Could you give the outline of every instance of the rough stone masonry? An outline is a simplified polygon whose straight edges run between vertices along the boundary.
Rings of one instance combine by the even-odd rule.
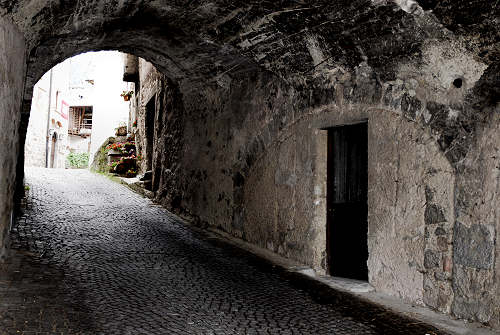
[[[150,77],[155,97],[138,92],[137,107],[141,116],[151,98],[156,98],[154,175],[155,199],[167,206],[195,217],[201,224],[214,227],[325,272],[326,242],[326,128],[368,119],[368,258],[369,281],[376,289],[412,303],[421,304],[461,318],[480,321],[500,328],[500,250],[499,235],[500,109],[500,3],[493,1],[386,1],[382,0],[326,1],[224,1],[103,1],[0,1],[1,31],[11,31],[10,39],[2,39],[1,67],[13,75],[1,77],[1,92],[12,107],[0,110],[2,137],[2,179],[10,187],[0,188],[2,232],[7,232],[10,218],[16,152],[18,188],[22,186],[22,145],[28,118],[33,85],[50,67],[68,57],[84,51],[114,49],[140,56],[155,65],[160,72]]]

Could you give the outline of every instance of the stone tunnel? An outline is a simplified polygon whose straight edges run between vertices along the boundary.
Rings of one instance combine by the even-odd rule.
[[[377,291],[460,318],[478,321],[500,329],[500,18],[500,3],[488,1],[384,0],[315,1],[299,0],[268,1],[210,0],[193,1],[99,0],[77,1],[57,0],[0,0],[0,165],[0,256],[7,257],[16,190],[23,190],[23,147],[29,116],[33,86],[42,75],[59,62],[86,51],[117,50],[143,58],[157,67],[160,92],[156,97],[155,153],[153,160],[154,195],[157,202],[177,212],[191,216],[200,226],[216,229],[309,266],[322,274],[331,274],[328,224],[329,144],[333,128],[366,123],[367,156],[366,195],[367,232],[361,249],[367,247],[367,280]],[[353,256],[348,250],[338,256],[349,261]]]

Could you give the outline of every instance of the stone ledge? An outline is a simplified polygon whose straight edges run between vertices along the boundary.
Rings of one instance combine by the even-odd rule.
[[[144,189],[144,182],[140,181],[141,180],[137,177],[132,178],[116,177],[119,181],[122,184],[127,186],[135,192],[144,196],[150,199],[154,199],[154,193],[148,190]]]

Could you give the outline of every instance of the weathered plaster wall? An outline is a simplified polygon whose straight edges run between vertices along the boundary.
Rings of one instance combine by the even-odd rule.
[[[156,93],[155,165],[162,167],[154,172],[156,200],[176,211],[193,216],[202,225],[210,225],[285,256],[309,265],[322,274],[326,269],[326,133],[324,128],[364,120],[369,122],[369,281],[379,290],[412,303],[423,304],[444,312],[497,325],[498,305],[496,272],[492,271],[497,227],[464,229],[455,222],[457,189],[465,187],[468,197],[487,198],[474,219],[477,223],[499,222],[490,215],[496,207],[496,173],[476,158],[467,160],[474,171],[490,171],[475,185],[457,179],[457,154],[446,133],[467,110],[468,99],[484,68],[470,60],[453,75],[444,71],[433,79],[443,81],[431,89],[423,78],[428,71],[410,71],[411,64],[403,65],[397,80],[384,83],[377,81],[369,67],[361,66],[353,75],[337,77],[336,85],[306,86],[300,91],[272,76],[264,74],[234,80],[228,85],[197,87],[191,82],[175,83],[151,68],[141,75],[146,84],[140,88],[144,104]],[[478,135],[480,144],[473,151],[487,157],[498,157],[495,146],[499,121],[493,117],[487,123],[491,127]],[[429,56],[429,65],[436,58],[444,64],[456,62],[455,53],[439,53]],[[447,82],[459,75],[465,85],[458,89]],[[472,263],[463,268],[463,262],[487,262],[479,273]],[[477,246],[471,246],[471,241],[479,241]],[[486,296],[482,304],[474,303]]]
[[[453,296],[449,279],[452,269],[443,269],[442,257],[449,256],[450,247],[447,240],[440,244],[435,242],[434,224],[443,225],[447,222],[453,222],[454,173],[452,167],[440,150],[434,138],[417,124],[397,114],[377,109],[371,117],[369,159],[369,254],[370,282],[383,291],[392,293],[406,301],[428,305],[447,312]],[[433,221],[429,214],[429,208],[434,208],[436,204],[446,209],[442,219]],[[443,275],[442,283],[436,283],[435,272]],[[448,229],[442,238],[450,239],[451,229]],[[430,264],[429,257],[431,253],[435,256]]]
[[[1,145],[0,150],[0,260],[6,255],[6,248],[8,245],[8,234],[12,218],[13,206],[13,199],[15,187],[15,172],[17,159],[17,155],[19,148],[19,133],[20,112],[24,83],[26,66],[25,61],[26,50],[23,36],[13,24],[7,20],[0,18],[0,141]]]
[[[377,86],[372,83],[362,86],[363,78],[370,75],[369,69],[360,69],[359,78],[352,78],[360,91],[349,92],[350,81],[332,88],[326,96],[328,103],[315,107],[314,89],[308,92],[299,92],[268,74],[233,81],[230,87],[205,87],[203,91],[194,89],[187,83],[175,84],[154,70],[140,75],[146,82],[141,87],[141,96],[157,95],[155,138],[155,165],[162,168],[154,172],[156,200],[175,210],[194,216],[203,225],[210,225],[265,248],[313,267],[320,273],[326,273],[326,136],[322,129],[367,119],[369,123],[369,257],[370,282],[380,291],[394,295],[412,303],[425,304],[449,313],[453,297],[451,282],[451,245],[454,215],[454,171],[429,129],[404,115],[407,108],[423,113],[423,105],[415,100],[408,105],[403,97],[405,84]]]
[[[453,313],[460,317],[470,317],[470,315],[483,322],[489,322],[496,327],[500,327],[500,242],[500,178],[500,104],[492,107],[493,113],[486,121],[485,127],[479,131],[474,147],[465,158],[458,171],[457,196],[457,216],[454,228],[454,239],[453,243],[454,259],[453,284],[455,291],[455,299],[452,306]]]
[[[426,190],[432,189],[436,195],[433,201],[450,210],[447,214],[448,222],[453,222],[453,170],[437,145],[435,139],[418,124],[403,117],[400,111],[376,109],[361,105],[337,104],[296,115],[290,126],[283,129],[277,140],[250,170],[244,190],[244,236],[252,242],[312,266],[323,274],[326,270],[326,143],[322,129],[337,125],[347,124],[361,120],[369,120],[369,260],[370,282],[380,291],[395,295],[407,301],[428,305],[448,311],[452,299],[450,282],[445,279],[441,287],[423,288],[424,282],[434,282],[434,272],[425,261],[424,252],[435,247],[425,223]],[[431,301],[425,297],[440,296],[448,294],[445,302]],[[449,251],[448,242],[436,250]],[[447,269],[446,276],[451,275],[451,269]]]

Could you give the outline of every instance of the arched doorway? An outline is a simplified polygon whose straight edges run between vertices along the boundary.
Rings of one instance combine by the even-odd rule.
[[[57,141],[58,137],[56,132],[54,132],[51,139],[51,144],[50,159],[49,168],[55,168],[55,162],[57,146]]]

